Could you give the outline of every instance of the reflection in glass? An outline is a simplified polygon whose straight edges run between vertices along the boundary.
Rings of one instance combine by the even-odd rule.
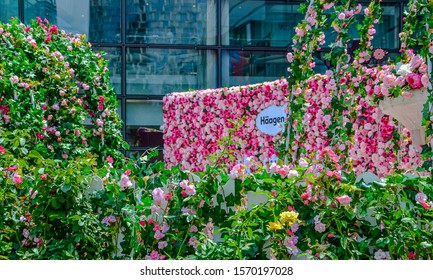
[[[233,51],[223,51],[222,74],[222,82],[223,86],[234,86],[252,84],[275,80],[287,76],[287,69],[289,65],[286,58],[286,53],[279,52],[245,51],[235,50]]]
[[[126,140],[130,145],[132,147],[155,147],[163,145],[162,132],[163,116],[162,105],[162,101],[155,101],[127,100],[126,107]]]
[[[210,0],[206,1],[200,0],[173,0],[169,1],[159,0],[126,0],[126,37],[127,43],[175,44],[212,45],[216,44],[216,0]]]
[[[87,34],[87,40],[93,42],[120,42],[120,5],[121,1],[115,0],[97,0],[93,1],[87,0],[27,0],[24,6],[24,15],[25,23],[29,23],[31,19],[35,19],[37,16],[48,19],[52,23],[58,25],[59,29],[64,29],[67,33],[78,34]]]
[[[126,89],[126,94],[147,95],[164,95],[176,91],[187,91],[191,89],[199,89],[216,87],[216,53],[213,51],[202,51],[182,49],[160,49],[138,48],[128,48],[126,55],[126,67],[127,75],[126,80],[127,84]]]
[[[5,22],[9,22],[12,17],[18,17],[18,1],[14,0],[0,0],[0,21]]]
[[[384,9],[382,17],[381,16],[382,23],[376,25],[377,32],[376,33],[373,40],[372,45],[376,48],[398,49],[400,41],[398,36],[399,32],[399,25],[401,21],[400,12],[400,8],[399,4],[395,4],[391,6],[387,6],[384,4],[382,4],[383,9]]]
[[[291,43],[291,39],[294,34],[294,28],[304,17],[298,12],[299,4],[290,4],[285,1],[276,1],[238,0],[222,0],[222,39],[223,45],[241,46],[270,46],[274,47],[289,46]]]
[[[399,49],[399,39],[398,35],[399,31],[399,22],[401,21],[400,12],[400,8],[399,4],[392,4],[386,3],[381,5],[384,10],[381,19],[382,23],[375,25],[376,33],[372,42],[373,48],[395,49]],[[327,47],[336,40],[336,33],[333,28],[325,29],[326,43]],[[349,32],[352,38],[358,38],[358,31],[355,23],[350,27]],[[356,16],[357,23],[361,23],[364,17],[363,11]],[[327,24],[330,25],[332,21],[330,17]],[[367,6],[363,6],[364,10]]]
[[[93,47],[93,51],[100,52],[102,51],[106,53],[103,57],[108,62],[108,66],[110,73],[110,80],[114,90],[119,96],[121,93],[121,50],[120,48],[110,47]]]

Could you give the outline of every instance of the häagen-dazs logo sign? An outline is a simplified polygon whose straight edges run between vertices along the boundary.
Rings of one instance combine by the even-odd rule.
[[[287,118],[287,113],[285,113],[285,109],[288,105],[286,104],[282,106],[273,105],[261,111],[257,116],[256,121],[256,125],[261,132],[267,134],[275,136],[280,132],[284,130],[285,123]]]

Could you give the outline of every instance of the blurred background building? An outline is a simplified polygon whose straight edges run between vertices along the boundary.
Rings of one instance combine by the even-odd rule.
[[[124,121],[123,134],[125,139],[131,146],[127,154],[136,153],[152,147],[162,148],[162,133],[158,131],[163,123],[162,100],[163,96],[171,92],[251,84],[278,79],[287,75],[287,66],[286,53],[290,51],[291,39],[294,34],[294,28],[303,17],[298,11],[299,5],[306,1],[262,0],[0,0],[0,21],[6,22],[12,17],[18,17],[23,23],[28,23],[37,16],[47,19],[67,32],[86,34],[95,51],[104,51],[109,62],[112,83],[118,97],[118,111]],[[402,28],[402,20],[406,1],[390,1],[382,0],[384,12],[373,43],[375,48],[384,48],[389,58],[398,55],[399,43],[398,35]],[[324,48],[316,53],[316,70],[323,73],[327,68],[323,56],[328,50]],[[325,31],[327,44],[332,42],[334,38],[331,32]],[[357,1],[366,7],[370,1]],[[356,38],[356,27],[351,31]]]

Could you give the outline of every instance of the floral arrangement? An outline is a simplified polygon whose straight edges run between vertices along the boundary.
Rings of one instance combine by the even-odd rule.
[[[229,135],[229,130],[234,127],[231,120],[243,118],[243,122],[231,136],[231,154],[235,159],[250,155],[263,163],[273,155],[278,156],[277,150],[281,135],[274,136],[266,135],[259,131],[255,125],[255,116],[263,109],[273,104],[281,105],[288,94],[288,84],[284,79],[261,85],[245,87],[240,92],[238,87],[171,94],[164,99],[165,141],[164,157],[168,167],[180,164],[183,169],[202,170],[213,160],[210,155],[221,153],[225,147],[220,145],[223,138]],[[341,117],[345,119],[344,126],[351,124],[353,131],[354,142],[347,138],[331,148],[339,157],[342,166],[347,169],[349,164],[358,175],[368,171],[384,176],[400,170],[414,171],[422,164],[418,154],[411,145],[410,135],[406,129],[403,134],[399,135],[398,125],[387,116],[382,115],[377,107],[371,104],[367,99],[352,91],[351,97],[357,105],[352,107],[354,114],[345,109]],[[304,97],[307,105],[303,109],[305,113],[300,121],[304,126],[302,132],[293,130],[292,149],[302,156],[307,157],[319,150],[330,145],[336,132],[335,127],[336,122],[332,92],[340,84],[361,89],[360,84],[365,83],[366,96],[380,89],[380,78],[383,72],[380,68],[365,68],[366,74],[358,77],[344,76],[337,82],[331,72],[326,75],[316,75],[307,80]],[[233,166],[236,162],[226,155],[224,163]],[[265,102],[259,102],[260,98],[264,98]]]
[[[412,97],[414,90],[426,91],[429,84],[429,77],[427,64],[426,64],[424,59],[419,55],[415,55],[412,50],[406,50],[406,56],[410,62],[406,63],[399,62],[395,65],[383,66],[379,75],[382,83],[378,85],[381,89],[369,93],[376,101],[382,97],[393,97],[402,96],[408,98]]]
[[[262,84],[228,88],[201,90],[196,91],[170,94],[164,97],[164,159],[168,167],[174,166],[180,163],[182,168],[195,171],[204,169],[206,165],[211,163],[210,155],[221,153],[224,148],[218,141],[229,135],[229,130],[235,125],[232,120],[242,120],[242,125],[232,135],[232,143],[229,148],[234,151],[238,150],[238,144],[241,152],[235,158],[241,158],[244,152],[246,156],[254,156],[263,160],[276,154],[275,144],[279,137],[264,134],[256,129],[255,118],[260,111],[272,105],[280,106],[284,104],[287,93],[287,81],[283,79]],[[220,163],[230,163],[234,160],[226,155]]]

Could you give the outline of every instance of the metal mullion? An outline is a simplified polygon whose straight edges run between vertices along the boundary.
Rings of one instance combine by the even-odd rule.
[[[18,3],[18,17],[20,21],[24,23],[24,0],[19,0]]]
[[[216,60],[217,58],[217,67],[216,71],[217,75],[217,81],[216,85],[218,89],[222,87],[222,48],[221,50],[222,42],[222,26],[221,28],[222,20],[222,1],[224,0],[218,0],[217,3],[217,20],[216,24],[217,24],[216,28],[217,32],[217,55]]]
[[[122,131],[122,135],[123,139],[126,139],[126,129],[127,125],[126,118],[126,58],[126,49],[125,45],[126,39],[126,0],[122,0],[121,3],[121,103],[121,116],[123,123]],[[122,149],[125,155],[127,151]]]

